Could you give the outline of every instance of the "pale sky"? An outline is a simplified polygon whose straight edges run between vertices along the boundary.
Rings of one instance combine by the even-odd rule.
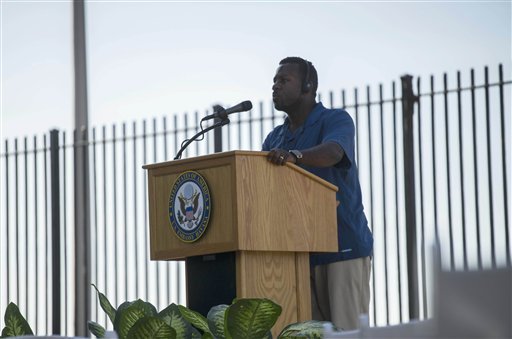
[[[201,115],[215,103],[230,105],[245,100],[270,102],[271,81],[279,60],[287,56],[301,56],[312,61],[319,73],[319,91],[326,96],[328,91],[346,89],[351,93],[354,87],[376,86],[381,82],[388,85],[405,73],[423,76],[453,74],[460,69],[466,75],[472,66],[481,74],[485,65],[490,65],[491,81],[496,79],[497,64],[504,63],[505,78],[510,80],[511,64],[511,2],[384,2],[214,2],[86,1],[86,16],[89,119],[91,127],[199,110]],[[9,1],[1,0],[1,139],[43,134],[52,128],[71,131],[73,123],[72,1]]]

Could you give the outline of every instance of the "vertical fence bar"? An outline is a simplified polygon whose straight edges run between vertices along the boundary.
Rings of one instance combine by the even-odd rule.
[[[39,253],[39,245],[38,247],[39,239],[39,234],[38,230],[39,226],[38,207],[38,176],[37,147],[37,138],[35,135],[33,139],[34,159],[34,222],[35,254],[35,275],[36,279],[39,279],[39,265],[38,261]],[[38,331],[39,319],[39,312],[38,308],[39,302],[38,294],[39,286],[40,285],[36,284],[35,289],[35,299],[34,303],[35,305],[35,333],[39,332]]]
[[[16,286],[20,285],[20,257],[19,234],[19,227],[20,229],[19,220],[19,182],[18,159],[18,140],[16,137],[14,141],[15,143],[14,149],[15,153],[15,222],[16,228],[15,235],[16,257]],[[16,301],[18,304],[21,302],[20,297],[20,288],[18,287],[16,289]]]
[[[371,107],[370,88],[371,87],[367,86],[367,104],[368,142],[369,157],[368,158],[369,163],[370,183],[370,227],[375,234],[374,215],[374,208],[373,179],[372,156],[372,144],[371,135],[372,137],[371,128]],[[377,305],[375,296],[376,292],[375,265],[375,257],[372,261],[372,268],[373,274],[372,285],[374,293],[373,304],[373,311],[374,323],[377,324]]]
[[[138,221],[138,211],[137,196],[138,198],[137,189],[137,171],[138,167],[137,158],[137,146],[136,125],[135,120],[132,127],[133,133],[133,194],[134,200],[133,213],[134,221],[133,225],[134,229],[134,256],[135,260],[134,264],[135,270],[135,294],[138,299],[140,295],[139,286],[139,277],[138,260],[139,256],[138,251],[138,227],[137,229]]]
[[[174,136],[174,143],[175,147],[174,154],[175,156],[179,149],[180,148],[178,144],[178,126],[177,115],[175,114],[173,118],[174,128],[173,134]]]
[[[465,200],[464,179],[464,175],[463,148],[462,125],[462,112],[461,89],[461,74],[459,70],[457,73],[457,96],[458,118],[459,151],[460,176],[461,196],[461,205],[462,227],[463,263],[464,270],[467,270],[468,266],[467,254],[466,239],[466,230],[465,207]]]
[[[50,147],[51,169],[51,201],[52,231],[51,230],[52,259],[52,333],[56,335],[61,334],[61,303],[60,292],[61,288],[60,275],[60,183],[59,144],[59,130],[50,130]]]
[[[64,269],[62,274],[64,278],[64,334],[67,335],[68,333],[67,327],[68,319],[68,293],[67,260],[68,260],[67,253],[67,174],[66,167],[67,163],[66,158],[66,132],[63,132],[62,147],[63,160],[62,165],[63,201],[62,199],[63,213],[63,226],[62,231],[63,253]]]
[[[199,119],[199,115],[198,111],[195,111],[194,115],[194,119],[195,133],[197,134],[199,131],[200,123]],[[199,142],[195,142],[195,154],[196,156],[200,155],[200,151]],[[167,149],[166,142],[167,144],[166,133],[166,129],[164,125],[164,141],[165,149]],[[164,157],[164,161],[166,158],[167,157]],[[164,122],[165,124],[165,120],[164,118]],[[167,267],[170,265],[166,265]]]
[[[29,268],[29,231],[28,208],[29,210],[28,201],[28,156],[27,141],[27,137],[24,137],[24,148],[23,152],[24,160],[24,198],[25,202],[24,206],[25,212],[25,271],[26,275],[25,288],[25,307],[28,317],[29,302],[29,282],[30,278],[29,271],[28,266]]]
[[[102,126],[102,163],[103,185],[103,227],[104,237],[103,248],[105,257],[104,260],[104,290],[106,295],[109,295],[108,286],[108,260],[109,256],[107,253],[108,235],[107,228],[108,230],[107,221],[107,187],[106,180],[107,176],[106,145],[106,126]],[[106,313],[105,316],[105,323],[108,323],[108,318]]]
[[[444,92],[443,90],[444,105],[445,127],[446,164],[447,186],[448,215],[449,238],[450,248],[450,268],[453,270],[455,266],[454,255],[453,227],[452,219],[451,196],[450,162],[449,137],[448,98],[448,92],[447,73],[444,73],[443,78]]]
[[[383,218],[383,229],[384,239],[383,243],[384,251],[384,269],[386,288],[385,292],[386,310],[386,324],[389,325],[389,283],[388,279],[387,248],[387,242],[386,240],[387,236],[386,197],[386,180],[385,159],[384,152],[385,154],[384,139],[384,109],[383,92],[383,88],[382,84],[379,84],[379,96],[380,118],[381,149],[382,181],[382,196]]]
[[[439,241],[438,234],[438,224],[437,219],[438,215],[437,210],[437,192],[436,169],[436,156],[435,139],[436,141],[435,134],[435,105],[434,78],[432,75],[430,78],[430,91],[431,113],[431,138],[432,146],[431,144],[432,150],[432,167],[433,173],[432,177],[433,183],[433,192],[434,200],[433,198],[434,216],[434,223],[435,237],[436,241]]]
[[[260,142],[259,149],[261,149],[261,147],[264,141],[264,114],[263,103],[261,100],[259,103],[259,113],[260,133]]]
[[[408,279],[409,291],[409,313],[410,319],[419,319],[419,303],[417,255],[416,232],[415,182],[414,155],[413,116],[415,98],[412,87],[412,76],[408,75],[401,76],[402,86],[403,141],[404,161],[404,172],[406,226],[407,250]]]
[[[401,256],[400,245],[399,218],[399,214],[398,207],[399,203],[398,194],[398,163],[397,134],[396,111],[396,104],[397,100],[396,95],[396,84],[394,80],[392,83],[392,99],[393,121],[393,129],[394,151],[394,174],[395,204],[396,226],[397,257],[398,290],[399,306],[399,316],[400,324],[402,321],[402,302],[401,279],[401,267],[400,260]]]
[[[206,140],[206,154],[208,154],[210,153],[210,149],[211,139],[210,135],[207,135],[205,136]],[[229,148],[229,128],[228,129],[227,131],[228,135],[228,150]],[[205,115],[209,115],[209,111],[207,110],[206,109]],[[228,126],[229,127],[229,124]]]
[[[222,152],[223,148],[222,141],[222,128],[215,128],[214,131],[214,153]],[[216,123],[220,121],[220,119],[216,118],[214,119],[214,123]]]
[[[145,270],[144,275],[146,279],[145,284],[145,298],[148,299],[149,297],[149,285],[148,268],[149,264],[148,251],[147,247],[148,245],[148,239],[147,235],[148,225],[148,217],[147,194],[147,177],[148,176],[144,175],[143,185],[144,197],[144,244],[143,248],[144,258],[144,266]],[[147,139],[146,124],[146,120],[143,120],[143,133],[142,137],[143,141],[143,147],[142,151],[143,155],[143,163],[147,165]],[[177,137],[177,126],[176,128],[176,139]],[[175,124],[177,119],[175,115]]]
[[[98,222],[98,217],[97,190],[97,166],[96,143],[96,128],[92,128],[92,148],[93,160],[92,167],[93,193],[92,202],[94,210],[93,221],[93,226],[95,238],[94,245],[95,261],[94,265],[95,269],[95,283],[97,286],[99,279],[99,260],[98,255],[99,251]],[[95,308],[94,320],[98,318],[98,298],[94,298]]]
[[[421,259],[422,285],[423,316],[427,319],[427,304],[426,271],[426,260],[425,239],[424,210],[424,199],[423,176],[423,168],[422,145],[422,127],[421,120],[422,116],[421,105],[421,100],[417,101],[418,122],[417,126],[418,136],[418,158],[419,162],[420,206],[420,214],[421,236],[421,247],[420,251]],[[421,85],[420,76],[417,79],[417,94],[418,98],[421,97]]]
[[[184,117],[184,134],[186,139],[187,139],[189,132],[188,114],[185,114]],[[156,129],[155,120],[153,120],[153,127],[154,133],[156,133]],[[188,157],[189,155],[189,148],[185,149],[185,156]],[[153,154],[155,154],[154,159],[155,162],[156,160],[156,153]],[[154,146],[156,146],[156,141],[154,141]],[[184,144],[184,141],[181,143]]]
[[[475,198],[475,204],[477,236],[477,242],[478,264],[478,269],[482,268],[481,246],[480,239],[480,218],[478,185],[478,169],[477,165],[478,161],[477,154],[477,144],[476,121],[476,113],[475,94],[475,90],[474,69],[471,69],[471,95],[472,117],[473,146],[474,176]]]
[[[252,150],[253,150],[253,138],[253,112],[252,108],[249,112],[249,123],[248,121],[249,129],[249,149]]]
[[[133,132],[133,202],[134,200],[133,209],[133,235],[134,233],[133,242],[134,253],[135,263],[134,261],[136,275],[135,276],[135,295],[138,299],[140,295],[139,286],[139,247],[138,243],[139,243],[137,235],[138,235],[137,227],[138,223],[137,196],[137,170],[138,166],[137,161],[137,124],[134,120],[132,128]]]
[[[237,116],[237,121],[238,139],[238,149],[241,149],[242,140],[241,133],[242,135],[241,124],[241,116],[239,113]]]
[[[233,149],[231,147],[231,136],[233,128],[231,124],[228,124],[227,127],[227,149],[229,150]]]
[[[487,152],[488,181],[489,195],[489,211],[490,219],[491,245],[491,249],[492,267],[495,268],[496,266],[496,253],[494,225],[494,209],[493,198],[492,175],[492,160],[491,153],[490,118],[491,120],[490,113],[489,84],[488,67],[485,65],[484,72],[485,82],[484,86],[485,92],[485,99],[486,121]]]
[[[115,291],[115,299],[117,304],[119,304],[118,272],[118,245],[116,239],[115,239],[119,233],[118,228],[117,203],[117,165],[116,147],[117,139],[116,130],[116,126],[114,123],[112,126],[112,189],[113,205],[112,212],[113,210],[114,246],[114,286],[116,286]]]
[[[127,188],[127,164],[126,141],[127,141],[126,134],[126,123],[122,123],[122,140],[123,162],[123,192],[124,196],[122,200],[123,200],[123,213],[124,235],[124,258],[125,280],[125,289],[124,300],[128,300],[129,279],[128,260],[128,235],[127,200],[128,195]]]
[[[5,143],[5,204],[6,236],[6,249],[5,247],[6,255],[6,265],[7,269],[6,286],[6,296],[7,300],[10,300],[10,276],[11,278],[10,269],[10,236],[9,227],[10,223],[9,202],[10,201],[9,196],[9,152],[8,141],[6,138]]]
[[[51,294],[50,290],[49,275],[49,268],[48,261],[50,257],[49,247],[48,245],[51,240],[51,234],[49,226],[48,217],[48,175],[47,152],[48,151],[47,144],[47,138],[46,133],[43,137],[43,144],[44,148],[43,152],[44,164],[44,207],[45,211],[44,215],[45,221],[45,230],[46,234],[45,239],[45,254],[46,254],[44,262],[45,262],[45,288],[46,292],[45,301],[46,306],[45,329],[44,333],[48,334],[49,320],[49,316],[51,313],[51,304],[49,301],[49,297]]]
[[[503,68],[502,64],[499,64],[499,86],[500,108],[500,128],[501,136],[502,144],[501,142],[502,160],[503,190],[504,207],[505,227],[506,256],[507,266],[511,267],[511,257],[509,233],[509,227],[510,227],[508,215],[508,210],[509,206],[508,201],[508,192],[507,194],[508,186],[507,180],[506,159],[506,151],[505,128],[505,120],[504,113],[505,115],[504,100],[504,91],[503,86],[504,82],[503,75]]]

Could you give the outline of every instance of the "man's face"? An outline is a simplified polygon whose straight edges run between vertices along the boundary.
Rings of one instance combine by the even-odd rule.
[[[289,108],[292,108],[300,103],[300,99],[302,94],[302,79],[300,73],[298,64],[283,64],[278,67],[276,74],[273,80],[273,84],[272,88],[273,92],[273,99],[274,105],[277,110],[285,111]]]

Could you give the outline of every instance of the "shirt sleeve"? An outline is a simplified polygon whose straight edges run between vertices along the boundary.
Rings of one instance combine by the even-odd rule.
[[[353,121],[349,114],[343,110],[334,110],[327,119],[324,120],[323,129],[324,130],[322,142],[334,142],[341,146],[344,152],[344,156],[340,162],[335,166],[349,169],[352,165],[354,160],[354,150],[355,128]]]

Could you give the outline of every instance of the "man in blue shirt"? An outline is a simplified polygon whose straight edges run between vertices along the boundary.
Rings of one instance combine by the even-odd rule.
[[[363,313],[368,313],[370,293],[369,283],[373,240],[363,209],[360,184],[354,155],[355,127],[350,115],[344,110],[326,108],[315,100],[318,83],[317,71],[310,62],[298,57],[289,57],[280,61],[273,83],[273,99],[275,108],[288,114],[284,123],[270,132],[263,144],[263,151],[269,151],[267,159],[275,165],[284,165],[290,161],[339,187],[336,197],[339,203],[337,209],[338,238],[339,252],[312,254],[310,258],[311,266],[312,311],[313,319],[331,321],[340,329],[348,330],[359,328],[358,316]]]

